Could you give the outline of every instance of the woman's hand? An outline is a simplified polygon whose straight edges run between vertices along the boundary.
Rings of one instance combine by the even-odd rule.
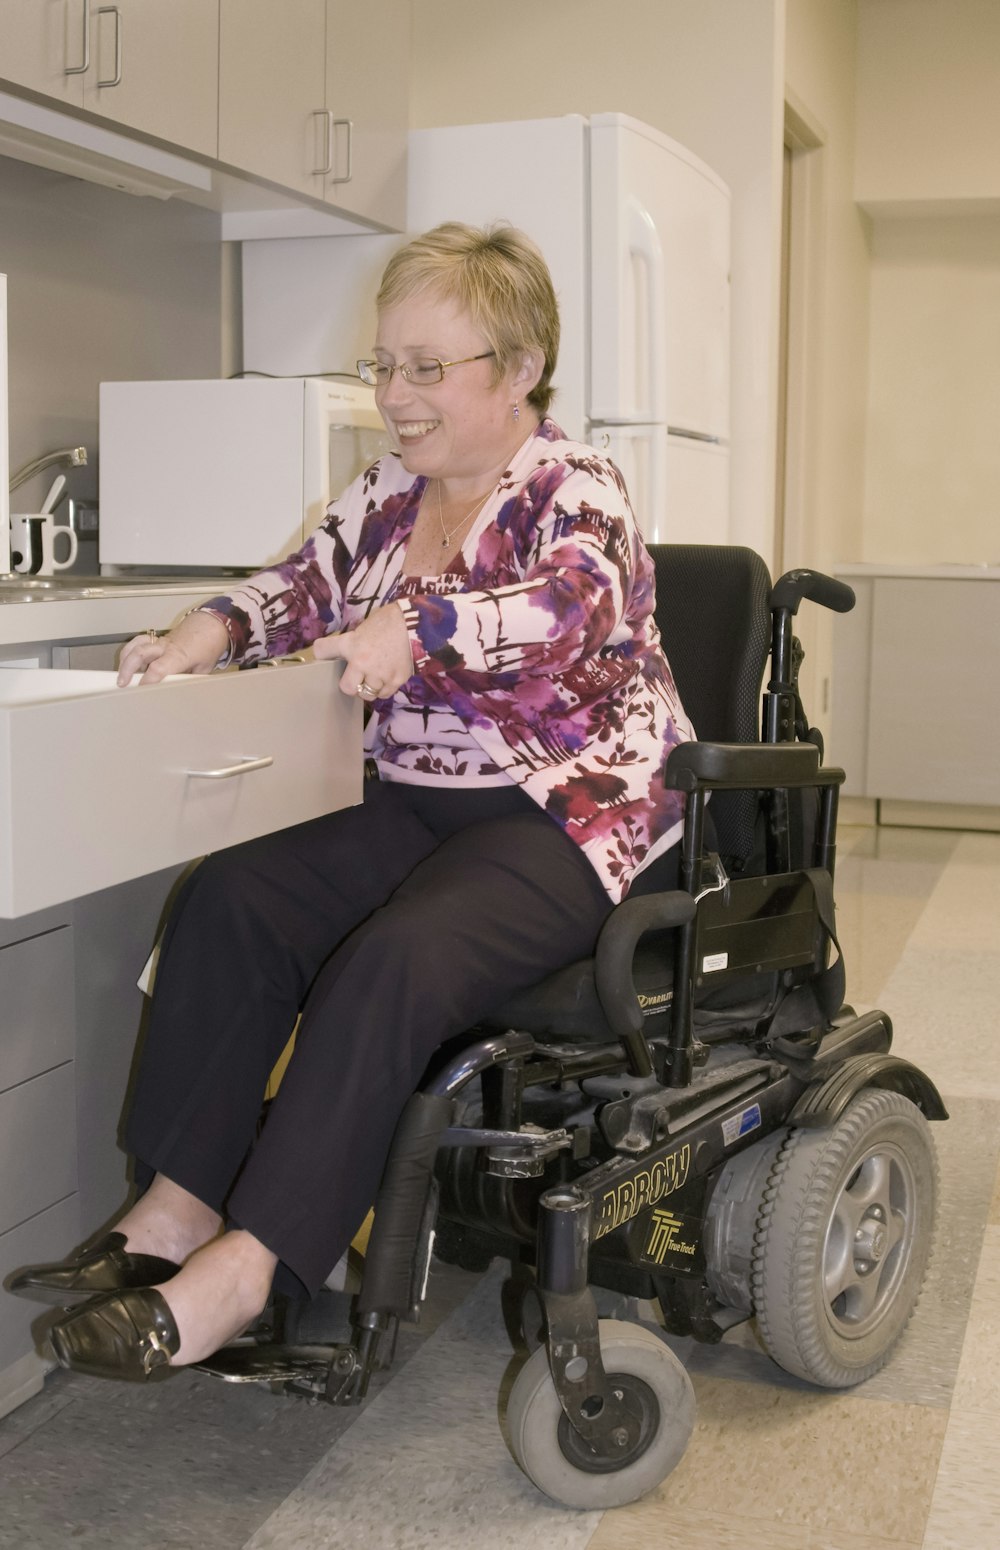
[[[147,632],[128,642],[121,655],[117,681],[119,686],[128,686],[135,675],[141,674],[141,684],[157,683],[169,675],[210,673],[228,649],[229,637],[225,626],[219,618],[210,613],[197,612],[187,615],[171,632],[151,638]]]
[[[356,629],[320,638],[313,644],[316,658],[340,658],[346,663],[340,684],[342,692],[371,700],[389,697],[413,675],[413,663],[408,633],[401,608],[395,602],[375,609]]]

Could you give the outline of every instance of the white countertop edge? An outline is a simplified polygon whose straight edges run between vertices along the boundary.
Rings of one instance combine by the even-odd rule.
[[[872,562],[834,563],[831,569],[833,575],[843,577],[884,577],[918,579],[981,580],[993,581],[1000,580],[1000,564],[958,564],[908,565]]]
[[[154,583],[148,590],[117,596],[112,593],[96,598],[46,598],[28,602],[0,602],[0,647],[42,642],[131,636],[149,628],[168,629],[190,608],[209,597],[219,595],[219,583],[215,579],[204,584],[192,583],[189,590],[178,592],[175,586],[168,594],[157,590]]]

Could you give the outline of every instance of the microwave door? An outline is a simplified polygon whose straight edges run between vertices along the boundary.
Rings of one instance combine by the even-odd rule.
[[[309,511],[310,531],[322,521],[327,504],[338,497],[365,469],[392,450],[390,438],[384,429],[361,424],[331,423],[328,435],[328,466],[329,484],[320,508],[315,514]]]

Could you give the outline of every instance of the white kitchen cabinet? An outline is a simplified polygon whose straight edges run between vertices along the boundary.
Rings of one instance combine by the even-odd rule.
[[[362,799],[361,704],[339,692],[340,663],[310,662],[168,681],[153,687],[115,688],[113,673],[11,668],[0,674],[0,917],[14,917],[177,864],[215,849],[310,819]]]
[[[288,188],[317,196],[324,140],[326,14],[323,0],[221,0],[219,39],[219,160],[229,165]]]
[[[218,0],[115,0],[115,4],[99,4],[94,0],[0,0],[0,74],[6,80],[183,148],[213,157],[217,154],[218,79]]]
[[[412,0],[368,0],[361,6],[354,0],[327,0],[324,153],[323,195],[332,205],[375,221],[393,230],[406,227],[407,144],[409,124],[409,89]]]
[[[97,5],[90,1],[90,67],[82,77],[84,108],[182,148],[215,158],[217,152],[218,66],[218,0],[115,0],[114,4]]]
[[[397,230],[405,226],[411,0],[288,0],[280,8],[267,0],[221,0],[220,46],[219,159],[233,167],[323,200],[340,210]]]
[[[83,77],[89,58],[89,0],[0,0],[0,76],[4,81],[30,89],[62,102],[80,107],[83,100]]]
[[[25,1263],[58,1258],[102,1227],[126,1199],[126,1159],[116,1141],[143,1004],[136,982],[185,866],[201,854],[359,801],[362,787],[361,704],[340,694],[338,663],[292,662],[124,690],[113,687],[113,673],[13,667],[0,671],[0,1136],[0,1280]],[[32,1338],[40,1307],[13,1297],[0,1297],[0,1416],[38,1391],[47,1368]],[[104,599],[89,603],[95,635],[125,601]],[[55,615],[69,604],[34,610],[52,617],[45,629],[57,636]],[[239,770],[248,754],[261,764]],[[141,599],[148,614],[157,599]]]
[[[66,115],[67,133],[29,123],[27,129],[88,148],[72,126],[92,122],[90,115],[221,164],[222,169],[328,205],[331,219],[342,211],[350,231],[352,218],[393,230],[405,229],[406,171],[409,108],[410,34],[413,0],[177,0],[0,0],[0,82],[50,98],[52,105],[86,110],[86,120]],[[251,188],[246,206],[232,180],[214,191],[227,212],[261,210],[260,190]],[[106,148],[106,155],[127,161],[127,154]]]

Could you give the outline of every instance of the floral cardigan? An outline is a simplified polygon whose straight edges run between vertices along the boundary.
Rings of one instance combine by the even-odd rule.
[[[464,541],[451,573],[434,578],[403,577],[404,552],[428,480],[408,474],[396,457],[382,457],[331,504],[321,525],[293,556],[202,606],[225,622],[238,662],[299,650],[323,635],[353,628],[376,606],[398,600],[409,632],[414,675],[393,697],[376,702],[368,729],[368,746],[386,778],[490,783],[508,779],[523,788],[585,852],[613,900],[623,898],[635,873],[680,838],[684,797],[664,787],[664,765],[672,747],[695,736],[662,651],[653,616],[654,570],[639,534],[621,475],[611,460],[574,441],[547,418],[519,449]],[[399,705],[423,711],[425,728],[442,711],[483,754],[469,777],[469,760],[394,760],[391,727],[400,725]]]

